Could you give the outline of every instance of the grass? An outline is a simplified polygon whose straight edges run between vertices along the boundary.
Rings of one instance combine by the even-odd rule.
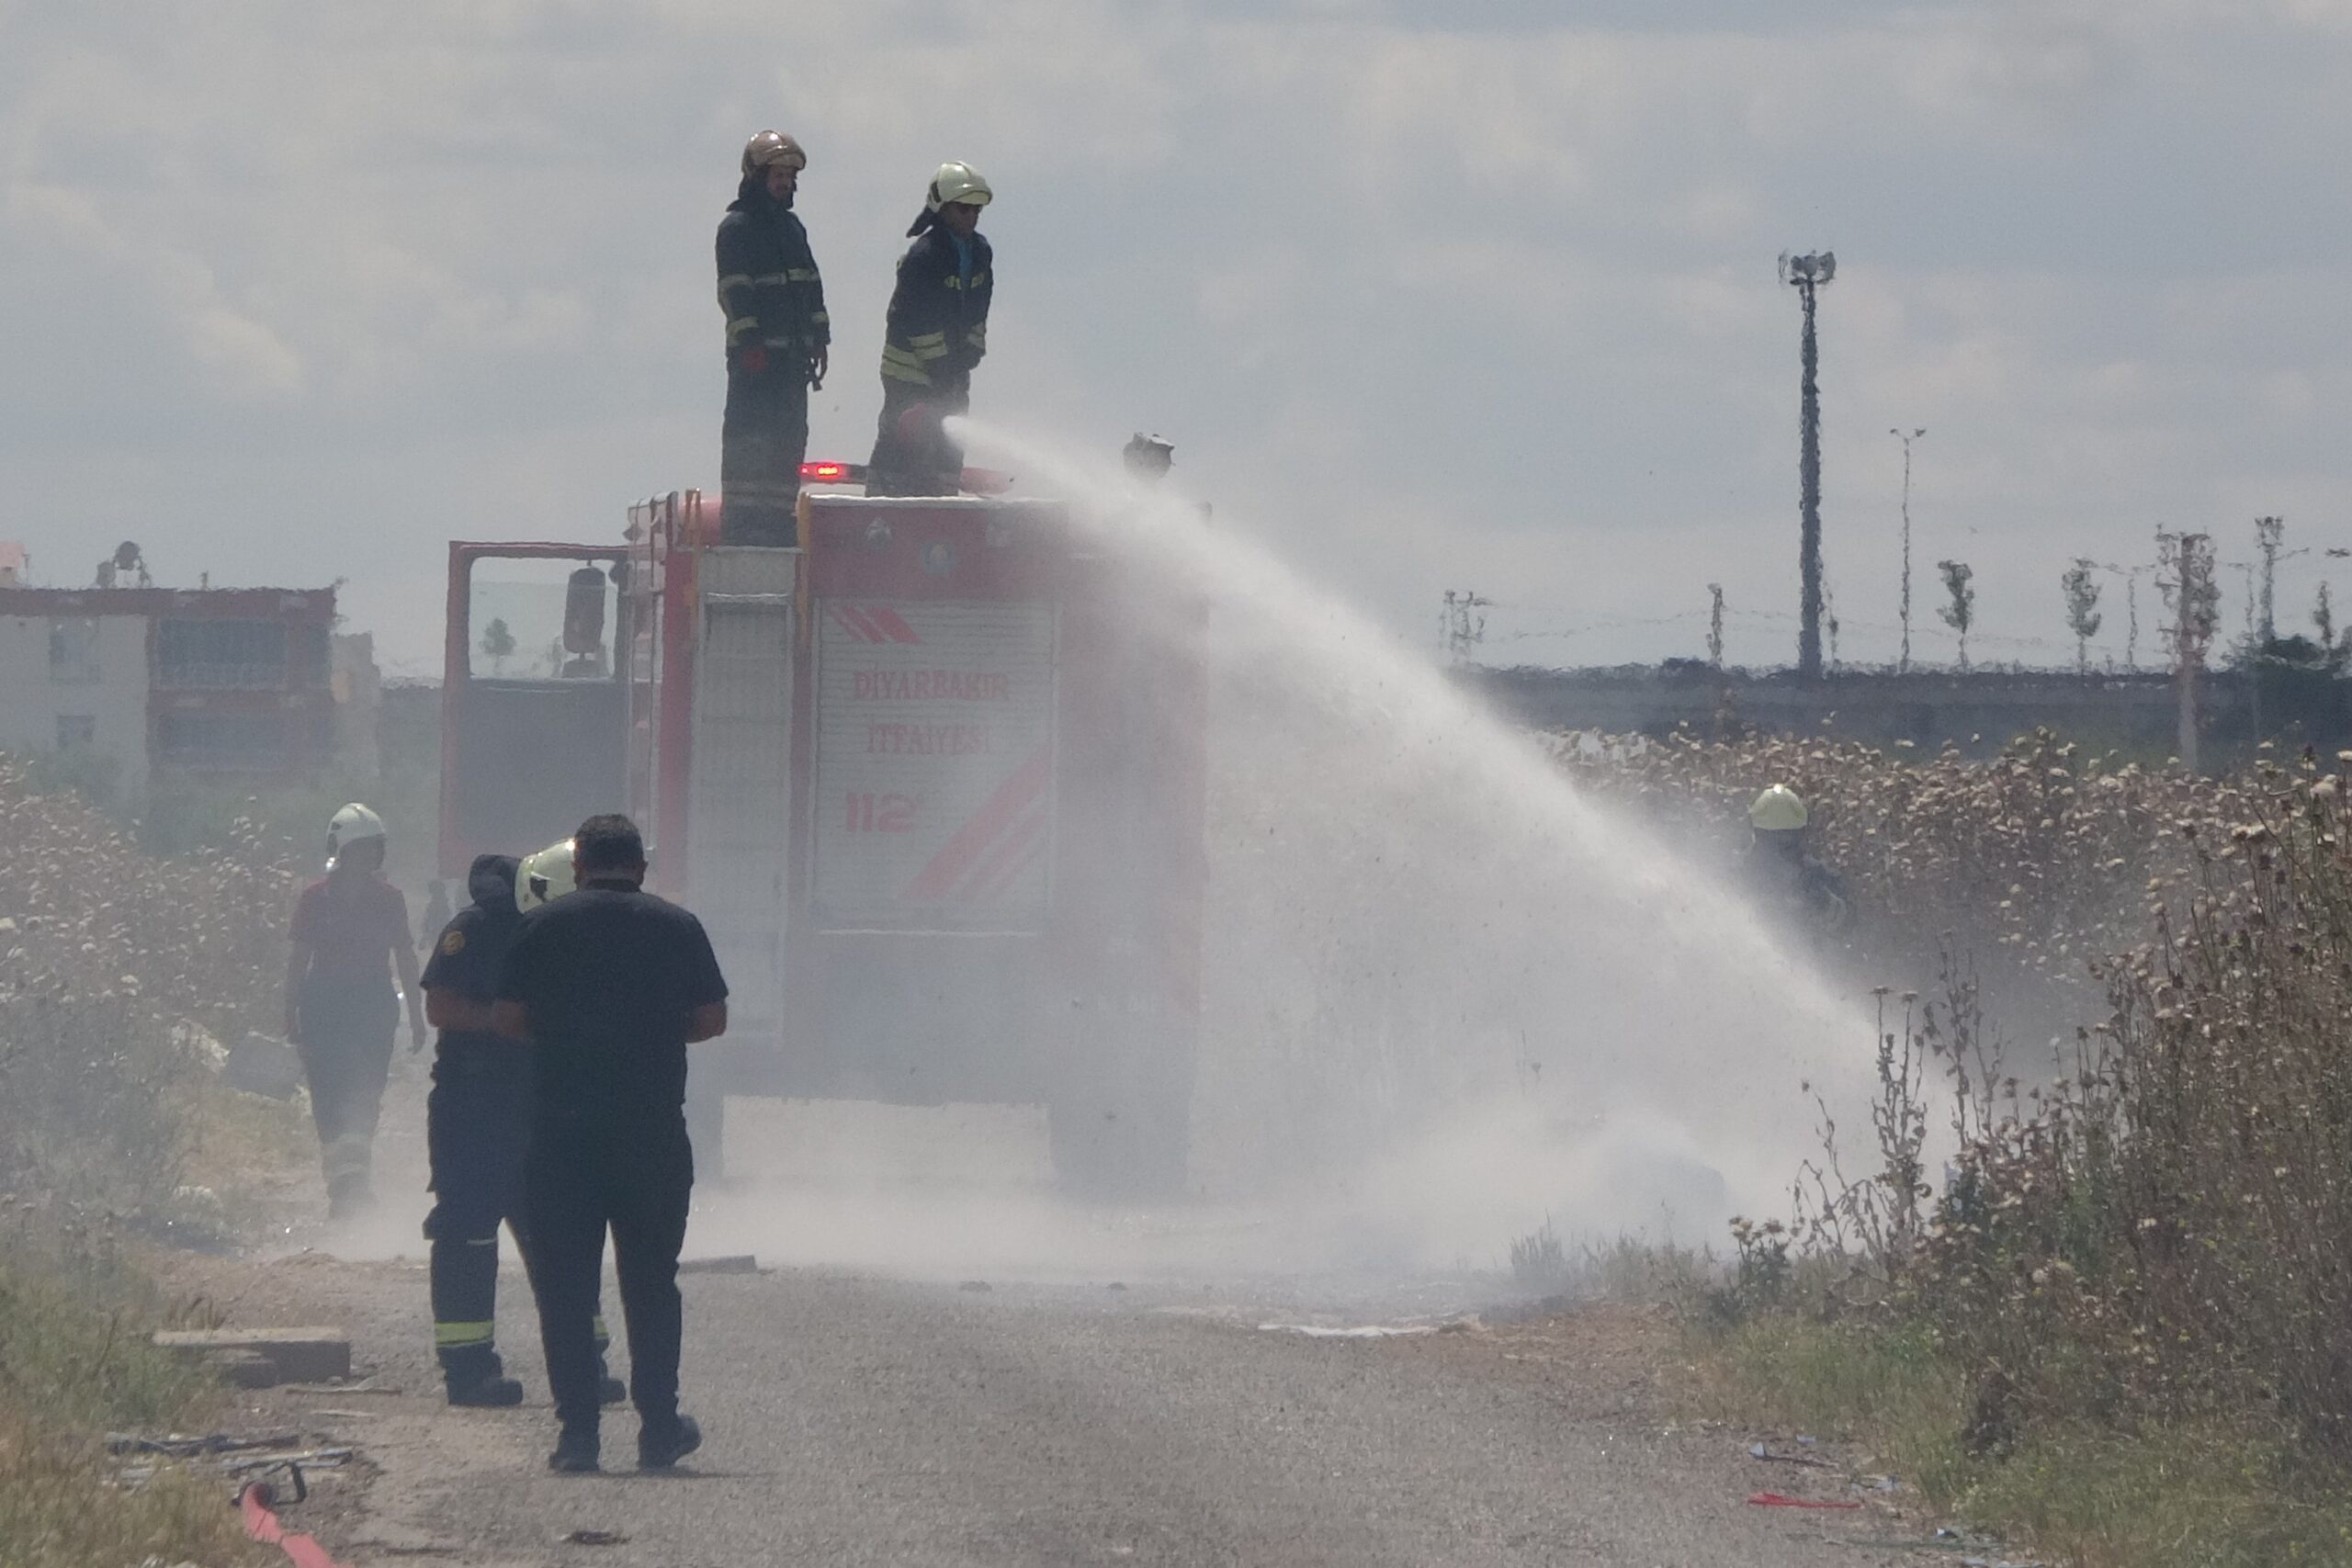
[[[153,1289],[107,1251],[84,1251],[60,1256],[20,1245],[0,1256],[0,1568],[85,1568],[136,1564],[152,1556],[172,1562],[195,1560],[213,1568],[269,1561],[239,1529],[224,1481],[164,1468],[135,1489],[119,1486],[105,1461],[101,1438],[109,1430],[159,1431],[200,1423],[220,1394],[209,1378],[152,1347],[148,1332],[165,1315],[154,1303]]]
[[[1945,1517],[2008,1536],[2050,1560],[2087,1568],[2249,1568],[2352,1562],[2352,1506],[2325,1477],[2308,1473],[2300,1450],[2274,1436],[2211,1425],[2152,1422],[2118,1429],[2085,1422],[2042,1421],[2027,1426],[2006,1454],[1972,1455],[1963,1440],[1975,1404],[1970,1379],[1921,1325],[1826,1325],[1776,1314],[1724,1330],[1692,1329],[1691,1359],[1710,1373],[1709,1400],[1727,1417],[1834,1436],[1866,1447],[1875,1466],[1899,1475]]]

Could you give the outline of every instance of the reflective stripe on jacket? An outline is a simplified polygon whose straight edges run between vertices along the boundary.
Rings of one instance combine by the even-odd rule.
[[[749,178],[718,226],[716,243],[718,301],[726,319],[726,346],[729,352],[755,345],[811,355],[830,344],[830,327],[820,277],[803,224],[790,209],[774,201]]]
[[[931,227],[914,241],[900,260],[888,315],[880,370],[885,378],[922,386],[933,385],[937,378],[967,376],[985,355],[987,318],[993,289],[992,251],[986,238],[977,233],[970,237],[971,256],[968,276],[962,275],[955,243],[943,228]]]

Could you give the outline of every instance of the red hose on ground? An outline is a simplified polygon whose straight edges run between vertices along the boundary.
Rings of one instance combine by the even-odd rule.
[[[252,1482],[240,1489],[237,1501],[248,1536],[257,1542],[277,1545],[296,1568],[342,1568],[310,1534],[288,1534],[269,1506],[275,1499],[273,1489],[265,1482]]]

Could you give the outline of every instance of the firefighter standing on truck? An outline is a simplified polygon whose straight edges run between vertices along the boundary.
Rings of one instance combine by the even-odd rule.
[[[493,1015],[501,1033],[532,1042],[535,1108],[526,1185],[529,1260],[540,1316],[544,1354],[560,1430],[548,1467],[575,1473],[599,1468],[599,1405],[593,1326],[606,1229],[611,1229],[630,1354],[630,1393],[639,1414],[639,1467],[662,1470],[700,1446],[700,1429],[676,1408],[683,1311],[675,1276],[687,1223],[694,1168],[684,1109],[688,1045],[725,1032],[727,988],[703,927],[692,914],[640,889],[646,868],[642,836],[627,817],[606,815],[585,820],[572,839],[579,890],[526,914],[509,949]]]
[[[340,808],[330,820],[327,874],[302,889],[292,914],[284,1025],[303,1066],[321,1150],[332,1220],[348,1219],[373,1202],[371,1153],[404,992],[413,1049],[421,1047],[426,1033],[405,897],[382,874],[388,837],[379,815],[355,802]]]
[[[436,1354],[452,1405],[513,1406],[524,1398],[521,1382],[506,1376],[494,1339],[500,1225],[513,1228],[519,1252],[530,1255],[522,1201],[532,1096],[528,1047],[494,1032],[492,1016],[501,968],[524,911],[572,888],[571,852],[568,840],[523,860],[490,853],[475,858],[468,877],[472,904],[450,918],[438,934],[422,977],[427,1021],[440,1031],[427,1105],[427,1144],[435,1205],[425,1221]],[[599,1367],[600,1395],[607,1404],[626,1397],[626,1391]],[[593,1326],[600,1357],[607,1336],[600,1315]]]
[[[986,326],[994,283],[991,246],[977,231],[981,209],[993,198],[989,184],[968,164],[943,164],[929,186],[924,209],[908,231],[914,241],[898,265],[881,363],[884,400],[865,491],[868,495],[955,495],[959,490],[964,453],[944,427],[943,420],[969,412],[971,372],[986,353]]]
[[[721,540],[727,544],[787,547],[795,541],[794,513],[808,435],[808,392],[821,384],[829,366],[830,329],[820,275],[803,223],[791,209],[806,155],[792,136],[763,130],[744,147],[741,183],[716,233],[718,296],[726,321],[728,394],[722,431]]]

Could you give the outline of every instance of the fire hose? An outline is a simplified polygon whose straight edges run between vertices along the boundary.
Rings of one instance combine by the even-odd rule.
[[[266,1480],[249,1481],[239,1488],[236,1499],[248,1537],[259,1543],[277,1545],[296,1568],[344,1568],[309,1533],[287,1533],[272,1508],[277,1500],[275,1488]],[[298,1503],[307,1497],[307,1488],[299,1465],[288,1464],[296,1492],[290,1501]]]

